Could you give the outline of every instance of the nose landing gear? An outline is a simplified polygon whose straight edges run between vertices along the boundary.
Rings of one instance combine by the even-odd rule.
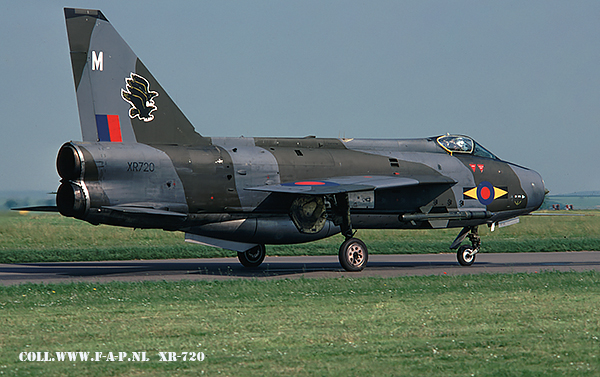
[[[475,259],[475,255],[480,251],[481,243],[481,239],[478,234],[478,228],[479,227],[475,226],[463,228],[450,247],[453,250],[458,248],[457,255],[457,259],[460,265],[465,266],[470,266],[474,263]],[[464,245],[460,245],[467,236],[471,242],[471,246]]]

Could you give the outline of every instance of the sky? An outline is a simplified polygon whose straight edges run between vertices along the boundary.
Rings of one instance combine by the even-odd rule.
[[[449,133],[469,135],[501,158],[539,171],[552,195],[600,189],[600,2],[596,1],[322,1],[155,1],[38,1],[0,1],[0,190],[56,190],[60,183],[54,163],[58,149],[65,141],[82,140],[62,7],[100,9],[203,136],[248,136],[380,138],[421,138]]]

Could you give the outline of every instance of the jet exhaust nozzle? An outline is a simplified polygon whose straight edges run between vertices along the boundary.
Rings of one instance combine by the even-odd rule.
[[[56,164],[58,173],[60,177],[66,180],[72,181],[80,178],[82,174],[82,159],[80,154],[76,147],[69,143],[65,143],[60,149],[58,153]]]
[[[62,178],[62,182],[57,191],[56,202],[59,212],[65,216],[79,218],[83,218],[87,209],[87,203],[85,191],[79,183],[82,179],[83,173],[84,160],[81,151],[71,143],[65,143],[60,149],[58,153],[56,163],[58,174]]]
[[[56,202],[59,212],[63,215],[68,217],[83,218],[87,209],[87,202],[85,193],[82,187],[72,182],[63,182],[58,189],[56,197]]]

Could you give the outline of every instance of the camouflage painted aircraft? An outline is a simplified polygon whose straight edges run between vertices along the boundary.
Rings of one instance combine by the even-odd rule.
[[[463,228],[452,244],[461,265],[471,265],[480,249],[479,225],[500,226],[516,222],[519,216],[540,208],[545,195],[544,184],[539,174],[532,170],[501,160],[468,136],[448,135],[419,139],[346,139],[306,137],[294,138],[205,137],[200,135],[148,70],[100,11],[66,8],[65,13],[83,142],[66,142],[58,151],[57,166],[61,181],[56,200],[60,214],[93,223],[138,228],[154,228],[185,232],[186,241],[237,251],[239,260],[246,267],[258,267],[265,258],[265,244],[296,244],[321,239],[340,233],[346,238],[339,250],[339,262],[347,271],[360,271],[365,267],[368,257],[367,246],[355,236],[355,229],[400,229]],[[472,244],[460,246],[467,236]]]

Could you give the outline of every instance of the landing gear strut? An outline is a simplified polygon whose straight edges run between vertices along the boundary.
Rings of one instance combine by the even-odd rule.
[[[259,266],[263,261],[266,255],[266,250],[265,245],[261,244],[243,252],[241,251],[238,252],[238,258],[241,264],[246,267],[251,268],[255,268]]]
[[[457,259],[460,265],[465,266],[470,266],[474,263],[475,259],[475,255],[479,252],[481,245],[481,240],[478,234],[478,228],[479,227],[475,226],[463,228],[452,244],[450,248],[453,249],[458,249],[457,254]],[[460,245],[461,243],[467,236],[471,242],[471,246],[465,245]]]
[[[345,240],[340,247],[339,254],[339,261],[341,265],[346,271],[355,272],[361,271],[365,268],[368,258],[368,251],[364,242],[357,238],[353,237],[355,233],[352,228],[348,197],[348,193],[340,193],[332,196],[329,201],[331,205],[331,217],[335,225],[340,226],[342,235],[344,235]]]

